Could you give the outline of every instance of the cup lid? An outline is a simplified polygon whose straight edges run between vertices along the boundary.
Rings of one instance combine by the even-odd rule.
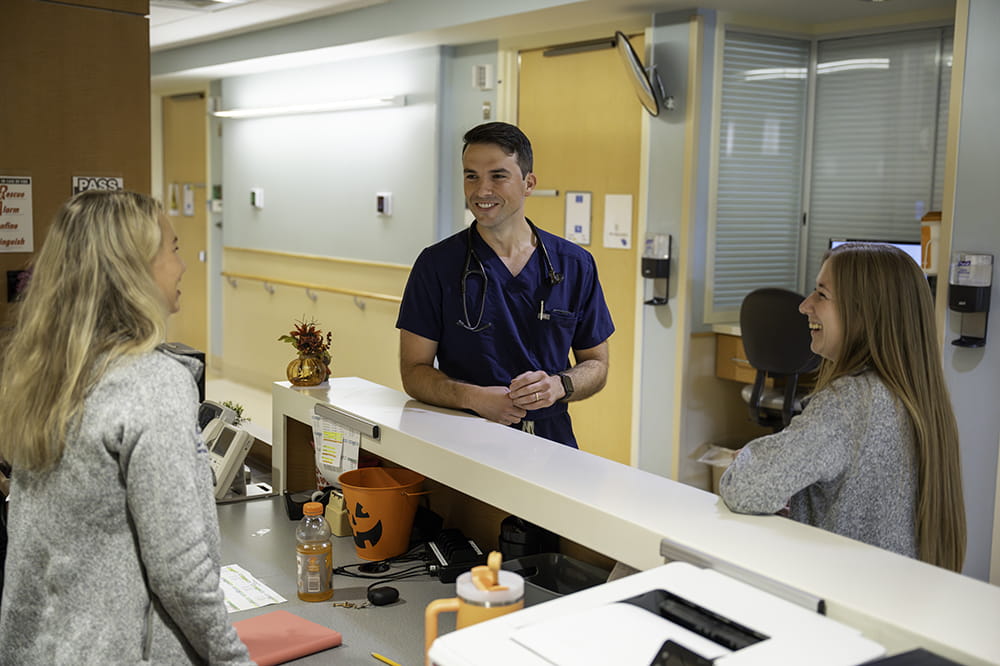
[[[487,603],[494,604],[507,604],[516,602],[524,597],[524,578],[515,572],[503,570],[498,572],[498,585],[509,588],[505,590],[484,590],[477,587],[473,582],[471,572],[466,572],[458,576],[456,583],[457,596],[469,602],[483,604]]]

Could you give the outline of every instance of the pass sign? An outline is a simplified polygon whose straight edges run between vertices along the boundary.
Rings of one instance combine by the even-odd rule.
[[[72,194],[74,195],[87,190],[103,190],[118,191],[124,189],[124,180],[120,177],[90,176],[73,176],[72,181]]]

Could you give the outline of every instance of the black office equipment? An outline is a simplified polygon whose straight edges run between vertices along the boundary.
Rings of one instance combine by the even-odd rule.
[[[448,583],[454,582],[459,575],[470,570],[475,566],[486,564],[487,557],[474,541],[468,538],[459,530],[451,528],[442,530],[435,540],[427,543],[427,554],[429,562],[429,571],[431,575],[439,577],[441,582]]]
[[[743,300],[740,313],[741,336],[747,359],[756,372],[755,383],[749,391],[748,403],[751,420],[776,432],[788,425],[793,415],[801,411],[801,404],[796,395],[799,375],[813,371],[818,367],[820,358],[810,350],[811,340],[807,317],[799,312],[798,307],[805,298],[794,292],[778,288],[762,288],[750,292]],[[769,395],[764,389],[767,378],[784,379],[784,392]]]

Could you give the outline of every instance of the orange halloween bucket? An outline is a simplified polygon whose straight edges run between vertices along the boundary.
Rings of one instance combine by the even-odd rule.
[[[402,468],[365,467],[342,473],[338,478],[343,490],[347,510],[358,556],[363,559],[373,561],[394,557],[407,551],[419,495],[425,494],[419,490],[425,477],[415,472]]]

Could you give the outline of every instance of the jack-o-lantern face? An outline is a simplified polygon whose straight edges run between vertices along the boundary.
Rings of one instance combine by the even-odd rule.
[[[370,542],[371,547],[376,546],[381,539],[383,530],[381,520],[378,520],[374,526],[366,530],[359,530],[358,519],[370,518],[370,514],[366,512],[360,502],[356,502],[353,512],[349,511],[354,533],[354,541],[357,547],[362,549],[366,547],[366,542]]]

